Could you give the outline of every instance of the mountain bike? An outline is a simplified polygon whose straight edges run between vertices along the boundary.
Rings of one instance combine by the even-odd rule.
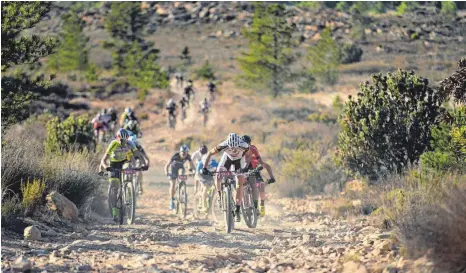
[[[186,108],[182,108],[181,113],[181,117],[180,117],[182,122],[184,123],[184,121],[186,118],[187,117]]]
[[[246,172],[219,171],[214,172],[210,172],[210,174],[217,174],[218,178],[216,179],[221,179],[221,190],[222,196],[220,202],[221,208],[215,207],[219,205],[213,205],[213,215],[215,215],[216,211],[220,209],[223,213],[223,217],[225,226],[226,233],[230,233],[234,227],[234,221],[235,201],[233,197],[233,191],[236,187],[236,183],[235,174],[242,174],[248,176],[258,171],[256,169]],[[249,206],[246,206],[246,213],[249,213]],[[253,201],[252,202],[252,208],[254,208]],[[251,191],[251,200],[253,200]],[[217,197],[218,200],[218,194]]]
[[[116,174],[120,179],[119,188],[112,187],[111,182],[108,189],[108,202],[109,210],[112,216],[113,216],[112,210],[111,197],[115,195],[115,191],[117,191],[116,207],[118,211],[118,215],[117,220],[121,226],[126,218],[126,224],[133,224],[135,217],[136,197],[133,182],[133,178],[134,174],[138,171],[142,171],[145,169],[139,168],[134,168],[118,169],[109,167],[106,169],[108,175]]]
[[[169,113],[168,118],[168,127],[171,129],[175,129],[176,125],[176,115],[170,115]]]
[[[253,228],[257,227],[258,213],[257,209],[254,204],[253,187],[256,187],[255,183],[253,184],[250,179],[249,179],[251,175],[255,175],[263,169],[261,165],[252,170],[247,173],[248,177],[247,182],[243,188],[243,195],[241,207],[241,211],[243,216],[244,221],[249,228]]]
[[[176,182],[175,191],[175,214],[179,214],[180,213],[182,218],[185,219],[187,214],[187,209],[188,197],[186,187],[186,181],[188,176],[186,175],[178,175]]]

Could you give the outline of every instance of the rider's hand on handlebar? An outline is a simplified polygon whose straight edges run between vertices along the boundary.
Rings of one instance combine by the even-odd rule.
[[[112,171],[112,168],[110,167],[106,167],[106,171]]]
[[[271,179],[267,180],[267,184],[272,184],[276,182],[277,181],[273,178],[269,178]]]
[[[202,175],[209,175],[210,173],[210,171],[206,168],[202,168],[200,172]]]
[[[147,166],[143,166],[140,168],[144,171],[147,171],[149,168],[149,166],[145,165]]]

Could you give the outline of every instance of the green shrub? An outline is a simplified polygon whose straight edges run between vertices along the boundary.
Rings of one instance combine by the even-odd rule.
[[[451,1],[442,1],[441,4],[441,11],[442,15],[452,18],[454,18],[456,15],[457,8],[455,2]]]
[[[93,82],[98,80],[98,69],[96,64],[94,63],[93,63],[89,65],[86,75],[86,80],[89,82]]]
[[[417,40],[421,37],[420,36],[418,32],[415,32],[411,34],[410,39],[413,40]]]
[[[340,63],[342,64],[346,64],[353,63],[361,61],[362,56],[363,54],[363,50],[358,46],[354,44],[344,44],[340,49]]]
[[[45,183],[44,183],[39,179],[33,179],[32,182],[28,181],[23,185],[21,187],[22,200],[21,202],[23,209],[27,211],[32,212],[37,204],[40,203],[42,197],[44,193],[45,187]]]
[[[301,1],[296,4],[297,7],[309,10],[318,10],[322,8],[323,6],[323,2],[319,1]]]
[[[336,9],[339,11],[344,12],[348,12],[350,8],[350,6],[347,1],[339,1],[336,6]]]
[[[301,75],[300,80],[297,84],[298,91],[301,93],[315,93],[317,90],[316,81],[315,77],[305,70],[303,70]]]
[[[210,64],[208,60],[206,60],[202,67],[198,70],[197,75],[198,78],[206,79],[207,80],[211,80],[215,79],[214,73],[214,69],[212,65]]]
[[[389,73],[384,76],[380,74],[372,76],[372,83],[366,82],[362,84],[357,99],[350,98],[346,104],[344,111],[340,118],[342,129],[339,136],[339,162],[351,170],[374,179],[393,171],[400,172],[409,165],[417,161],[422,153],[428,148],[432,129],[436,123],[441,111],[441,105],[446,99],[441,93],[429,87],[428,80],[405,71],[400,70],[393,74]]]
[[[406,13],[412,12],[417,8],[419,7],[419,3],[414,1],[403,1],[397,8],[397,13],[400,15],[402,15]]]
[[[95,144],[92,125],[88,117],[88,116],[78,116],[70,115],[68,118],[61,122],[58,117],[48,121],[46,127],[47,133],[45,145],[47,151],[56,153],[60,153],[64,151],[68,151],[77,150],[81,151],[86,150],[95,150]]]

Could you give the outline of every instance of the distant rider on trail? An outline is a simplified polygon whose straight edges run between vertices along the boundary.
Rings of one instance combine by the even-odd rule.
[[[192,96],[193,101],[194,99],[195,92],[194,89],[193,82],[190,78],[188,81],[188,85],[184,88],[184,94],[189,102],[191,98],[191,94]]]
[[[175,184],[181,169],[183,175],[185,172],[184,164],[189,161],[190,167],[190,172],[194,172],[194,165],[189,154],[189,148],[185,145],[181,145],[179,152],[175,153],[172,157],[167,163],[165,167],[165,173],[170,181],[170,187],[169,192],[170,200],[169,209],[175,209],[175,200],[174,196],[175,192]]]
[[[173,99],[171,97],[167,103],[166,108],[166,109],[168,113],[168,124],[170,128],[174,128],[176,123],[176,112],[177,106]]]

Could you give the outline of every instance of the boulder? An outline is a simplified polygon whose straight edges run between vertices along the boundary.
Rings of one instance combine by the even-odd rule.
[[[32,263],[26,258],[22,256],[19,256],[14,262],[11,269],[12,269],[11,272],[27,272],[31,271],[32,267]]]
[[[39,229],[37,227],[33,226],[29,226],[24,229],[24,236],[25,240],[40,240],[41,238],[41,233]]]
[[[60,216],[68,220],[77,221],[78,221],[78,216],[79,212],[75,204],[68,199],[66,197],[55,191],[54,191],[50,193],[49,193],[46,198],[47,202],[47,206],[52,210],[58,212]]]
[[[368,272],[366,268],[363,264],[357,262],[351,261],[347,261],[349,262],[344,263],[342,273],[366,273]]]

